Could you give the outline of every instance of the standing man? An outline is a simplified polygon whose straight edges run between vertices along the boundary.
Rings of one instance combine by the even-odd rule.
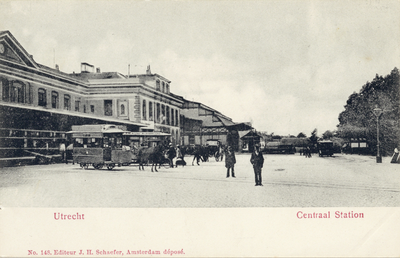
[[[257,144],[254,146],[254,150],[252,153],[250,161],[253,166],[254,171],[255,175],[255,186],[263,186],[262,183],[262,175],[261,177],[262,172],[262,168],[264,163],[264,159],[262,154],[260,150],[260,146],[261,145]]]
[[[68,164],[66,152],[66,146],[64,142],[62,142],[59,147],[60,154],[61,156],[62,162]]]
[[[169,143],[169,149],[168,147],[167,155],[169,162],[170,167],[172,168],[174,167],[173,162],[173,160],[176,156],[176,151],[174,147],[173,148],[172,143]]]
[[[230,175],[230,171],[231,169],[232,177],[235,177],[234,170],[234,166],[236,162],[235,155],[235,154],[232,147],[230,146],[229,145],[226,153],[225,164],[225,165],[227,169],[227,179]]]

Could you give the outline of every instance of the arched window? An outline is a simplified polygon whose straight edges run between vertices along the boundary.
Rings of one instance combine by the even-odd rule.
[[[44,108],[47,104],[46,95],[46,90],[42,88],[39,88],[38,91],[38,105],[40,106],[44,106]]]
[[[121,104],[120,109],[120,113],[121,115],[125,115],[125,105],[123,104]]]
[[[147,120],[147,115],[146,104],[146,100],[143,100],[142,109],[142,118],[143,120]]]
[[[59,104],[59,100],[58,93],[54,91],[52,91],[52,108],[58,108]]]
[[[65,94],[64,97],[64,109],[67,110],[71,110],[71,99],[69,95]]]

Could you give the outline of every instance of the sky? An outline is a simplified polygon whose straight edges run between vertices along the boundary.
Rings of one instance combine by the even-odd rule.
[[[316,127],[319,135],[336,129],[339,113],[343,111],[349,95],[360,90],[367,81],[372,81],[376,74],[384,76],[399,66],[400,56],[400,1],[385,0],[341,1],[329,0],[187,1],[148,1],[114,0],[102,1],[76,0],[17,1],[1,0],[0,5],[0,30],[9,30],[36,62],[51,67],[58,63],[61,71],[69,73],[80,72],[80,62],[86,62],[98,67],[104,72],[116,71],[125,74],[137,74],[144,74],[149,64],[153,73],[159,74],[171,81],[171,92],[193,101],[200,102],[219,111],[236,122],[251,122],[255,130],[280,135],[297,135],[302,132],[309,136]]]

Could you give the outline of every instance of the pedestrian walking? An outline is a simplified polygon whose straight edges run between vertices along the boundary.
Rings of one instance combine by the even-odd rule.
[[[262,154],[260,150],[260,146],[257,144],[256,144],[252,153],[250,161],[253,166],[254,171],[255,175],[255,186],[263,186],[262,183],[262,170],[264,162],[264,159]]]
[[[232,177],[235,177],[234,170],[234,166],[236,162],[235,154],[232,147],[230,146],[229,145],[225,156],[225,166],[227,169],[227,178],[230,177],[230,169],[231,171]]]
[[[192,162],[192,167],[194,164],[195,159],[197,164],[197,165],[201,165],[199,163],[201,159],[203,161],[201,153],[201,151],[200,147],[196,146],[193,153],[194,156]]]

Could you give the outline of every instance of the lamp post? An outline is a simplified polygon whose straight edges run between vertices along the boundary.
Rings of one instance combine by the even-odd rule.
[[[380,149],[379,132],[379,119],[383,112],[383,110],[379,108],[376,105],[376,107],[373,111],[373,112],[377,119],[377,147],[376,162],[378,163],[382,163],[382,158],[380,154]]]

